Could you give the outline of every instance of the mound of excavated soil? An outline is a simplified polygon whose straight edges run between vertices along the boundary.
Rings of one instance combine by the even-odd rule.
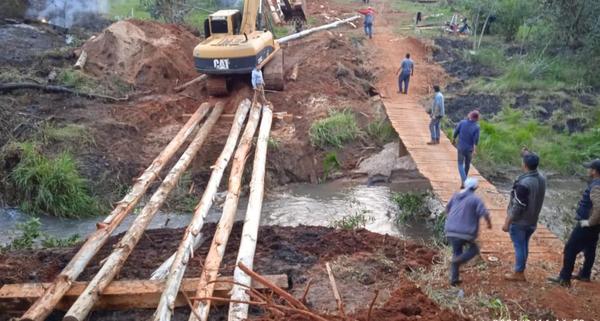
[[[172,88],[176,83],[188,80],[196,75],[193,60],[193,48],[199,43],[199,39],[181,26],[162,24],[156,22],[135,20],[127,20],[117,22],[108,27],[99,35],[87,41],[82,48],[88,53],[86,71],[100,77],[115,76],[130,84],[142,89],[154,89],[160,91]]]

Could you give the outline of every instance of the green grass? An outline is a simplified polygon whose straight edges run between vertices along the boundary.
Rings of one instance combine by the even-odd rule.
[[[86,180],[82,178],[71,155],[67,153],[62,153],[54,158],[49,158],[41,154],[33,143],[19,143],[17,146],[20,152],[20,160],[9,176],[15,186],[21,201],[21,209],[28,213],[46,213],[54,216],[68,218],[75,218],[99,214],[100,205],[89,193]]]
[[[422,216],[427,214],[427,209],[425,201],[427,194],[421,193],[396,193],[392,196],[392,200],[398,205],[398,210],[396,214],[396,222],[399,224],[403,224]]]
[[[395,131],[388,119],[384,119],[380,120],[376,120],[368,124],[366,129],[366,133],[376,142],[380,145],[383,145],[394,140],[397,136]]]
[[[356,213],[349,215],[343,217],[337,220],[335,220],[330,223],[330,227],[337,229],[348,230],[354,230],[361,229],[365,228],[368,223],[374,221],[374,218],[366,214],[370,213],[366,210],[361,210]]]
[[[62,69],[57,78],[57,81],[62,85],[86,92],[92,92],[96,90],[99,85],[97,81],[91,77],[78,70],[70,69]]]
[[[139,0],[109,0],[109,6],[110,6],[108,14],[109,18],[117,20],[129,18],[144,19],[150,19],[150,15],[141,5]]]
[[[334,171],[338,170],[341,168],[341,164],[338,158],[338,156],[336,152],[328,152],[324,157],[323,162],[324,180],[326,180],[329,175]]]
[[[354,113],[351,110],[348,109],[344,110],[331,110],[328,117],[315,121],[311,126],[309,130],[309,134],[311,142],[313,145],[324,149],[328,147],[342,148],[346,143],[358,137],[360,132]]]
[[[506,108],[490,122],[481,121],[481,136],[476,163],[491,168],[495,168],[500,165],[511,166],[520,166],[519,154],[522,147],[526,146],[539,154],[541,159],[540,168],[567,174],[572,174],[581,170],[581,162],[600,156],[600,128],[597,127],[587,131],[570,135],[558,133],[548,125],[544,125],[525,116],[522,111]]]
[[[41,141],[45,144],[60,142],[71,143],[77,145],[94,145],[95,141],[93,136],[85,126],[77,124],[68,124],[60,127],[50,124],[45,124],[42,128],[40,135],[41,135]]]

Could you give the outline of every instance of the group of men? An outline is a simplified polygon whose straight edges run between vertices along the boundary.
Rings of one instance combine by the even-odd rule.
[[[478,179],[468,176],[471,160],[476,153],[480,135],[479,119],[480,111],[472,110],[467,117],[456,125],[451,141],[457,148],[458,169],[461,180],[460,191],[454,194],[446,208],[447,218],[445,226],[445,233],[453,253],[450,269],[450,284],[454,286],[460,284],[459,267],[479,254],[479,249],[475,241],[478,235],[479,223],[480,219],[485,219],[488,228],[492,228],[490,215],[482,199],[475,194],[478,184]],[[523,174],[517,177],[513,184],[506,219],[501,230],[509,233],[515,252],[515,262],[513,270],[505,275],[505,279],[511,281],[526,281],[525,272],[529,251],[529,242],[536,229],[543,204],[546,190],[546,179],[538,170],[540,156],[524,147],[521,154]],[[583,193],[575,215],[576,224],[564,248],[563,266],[558,276],[547,278],[551,282],[564,286],[570,286],[572,278],[585,282],[590,282],[600,234],[600,158],[583,165],[587,168],[591,182]],[[431,141],[426,144],[435,145],[440,143],[440,123],[445,115],[444,98],[438,85],[432,87],[435,93],[429,113],[431,118],[430,125]],[[577,255],[582,251],[584,255],[584,263],[578,274],[572,275]]]

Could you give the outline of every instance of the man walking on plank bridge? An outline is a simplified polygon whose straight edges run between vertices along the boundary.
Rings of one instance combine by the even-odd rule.
[[[480,116],[479,111],[475,110],[468,114],[468,118],[459,122],[454,131],[452,143],[457,146],[458,156],[458,169],[461,179],[461,189],[464,188],[464,182],[468,175],[472,158],[476,153],[476,149],[479,142],[480,128],[478,124],[479,116]],[[458,145],[456,145],[456,138],[458,138]]]
[[[431,120],[429,126],[431,134],[431,141],[426,144],[430,145],[435,145],[440,143],[440,137],[441,133],[440,124],[442,119],[445,115],[444,98],[442,94],[438,85],[434,85],[433,87],[435,94],[434,99],[430,113]]]
[[[405,59],[402,61],[397,73],[399,75],[398,82],[398,93],[408,94],[408,89],[410,78],[414,73],[414,62],[410,57],[410,53],[407,53]]]
[[[522,152],[522,168],[525,173],[519,176],[514,183],[508,207],[508,211],[503,229],[504,232],[509,232],[515,251],[515,264],[513,272],[507,273],[505,279],[511,281],[526,281],[524,273],[527,261],[529,249],[529,241],[537,226],[540,211],[541,211],[545,195],[546,185],[546,180],[544,176],[538,172],[539,158],[536,154],[531,152],[524,148]]]
[[[465,188],[461,191],[453,195],[446,207],[446,211],[448,214],[444,230],[449,244],[451,244],[453,255],[450,270],[450,282],[451,286],[455,286],[461,283],[459,276],[459,269],[461,265],[466,263],[473,258],[479,253],[479,248],[475,241],[478,236],[480,217],[486,220],[488,230],[492,228],[489,212],[485,206],[481,198],[475,194],[478,184],[478,180],[472,177],[465,180]],[[466,253],[462,251],[467,245]]]
[[[589,175],[592,180],[588,187],[584,192],[578,206],[576,213],[576,218],[577,222],[564,248],[564,256],[562,268],[558,277],[553,278],[549,278],[549,281],[565,286],[569,286],[577,255],[581,252],[585,253],[583,266],[580,271],[574,278],[579,281],[590,282],[592,269],[595,259],[597,246],[600,234],[600,158],[584,165],[589,169]]]

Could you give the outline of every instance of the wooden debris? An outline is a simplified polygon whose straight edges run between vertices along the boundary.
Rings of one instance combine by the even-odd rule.
[[[118,310],[124,310],[138,308],[155,308],[164,289],[164,282],[160,280],[124,280],[120,281],[112,281],[103,291],[94,307],[95,309]],[[42,296],[45,289],[49,287],[51,283],[26,283],[22,284],[8,284],[0,287],[0,310],[4,311],[17,310]],[[73,302],[87,287],[88,282],[74,282],[57,306],[58,310],[67,310]],[[215,295],[222,297],[228,297],[233,284],[233,277],[220,277],[215,283]],[[188,278],[182,280],[181,291],[190,296],[194,294],[199,278]],[[264,276],[269,280],[281,287],[287,287],[288,281],[286,274]],[[179,294],[173,304],[178,307],[186,306],[186,301]],[[254,282],[251,287],[258,290],[267,289],[264,285]]]
[[[264,184],[268,143],[272,121],[272,112],[269,106],[265,105],[262,109],[262,118],[256,145],[251,182],[250,183],[250,192],[248,204],[237,260],[238,263],[242,263],[252,269],[258,235],[264,192]],[[234,273],[234,280],[236,283],[233,287],[231,293],[231,300],[246,301],[251,299],[245,289],[251,285],[251,278],[236,266]],[[231,303],[229,310],[229,320],[241,321],[247,319],[248,315],[248,305],[239,303]]]
[[[233,226],[237,209],[243,174],[247,156],[251,148],[254,135],[259,123],[261,106],[256,104],[251,108],[249,119],[241,139],[236,150],[232,164],[229,180],[227,197],[223,206],[223,211],[215,232],[211,246],[205,260],[200,280],[197,289],[196,296],[209,297],[213,296],[214,286],[213,281],[216,280],[231,230]],[[210,308],[210,301],[204,302],[197,302],[193,309],[202,317],[201,321],[207,321]],[[191,315],[189,321],[198,321],[195,315]]]
[[[194,79],[187,82],[174,88],[173,90],[176,92],[178,92],[182,91],[186,88],[194,84],[202,82],[206,80],[207,80],[208,76],[204,74],[202,74]]]
[[[293,67],[291,74],[288,76],[288,80],[295,81],[297,80],[299,69],[299,65],[297,62]]]
[[[43,91],[49,93],[65,93],[79,96],[92,99],[101,99],[113,101],[125,101],[129,100],[129,96],[121,97],[115,97],[104,95],[92,93],[86,93],[78,91],[65,87],[61,86],[49,85],[44,85],[32,83],[6,83],[4,84],[0,84],[0,93],[10,92],[11,91],[29,89],[34,90],[38,90]]]
[[[106,219],[99,224],[100,228],[89,236],[80,249],[47,289],[43,296],[38,299],[20,319],[24,320],[39,321],[45,320],[63,296],[93,258],[106,242],[114,230],[119,226],[122,221],[134,208],[161,171],[190,135],[208,112],[208,105],[202,104],[171,141],[153,161],[137,180],[131,190],[117,205]]]
[[[344,305],[341,297],[338,290],[335,279],[334,277],[330,266],[329,263],[326,263],[326,268],[329,278],[330,282],[338,308],[340,315],[344,320],[346,317],[344,309]]]
[[[220,184],[224,172],[235,149],[237,141],[251,105],[249,99],[244,99],[237,108],[236,119],[233,123],[228,137],[222,152],[212,168],[212,172],[202,197],[196,208],[190,223],[187,228],[177,251],[153,273],[152,279],[161,279],[165,278],[168,271],[168,280],[166,281],[165,288],[152,320],[170,320],[173,308],[172,303],[175,299],[185,272],[189,260],[193,255],[194,248],[200,245],[202,238],[201,230],[205,219],[213,203],[214,197]]]
[[[83,70],[85,65],[87,61],[87,56],[88,58],[87,52],[84,50],[82,50],[74,66],[74,70],[75,69]]]
[[[106,259],[99,271],[89,283],[86,289],[75,302],[64,317],[64,321],[84,321],[103,291],[120,271],[124,264],[127,258],[131,253],[157,212],[165,201],[168,195],[177,184],[179,179],[191,163],[198,151],[206,140],[212,128],[223,110],[222,106],[216,106],[206,121],[196,134],[193,140],[177,162],[167,175],[159,187],[142,210],[137,216],[132,225],[115,247],[115,249]]]

